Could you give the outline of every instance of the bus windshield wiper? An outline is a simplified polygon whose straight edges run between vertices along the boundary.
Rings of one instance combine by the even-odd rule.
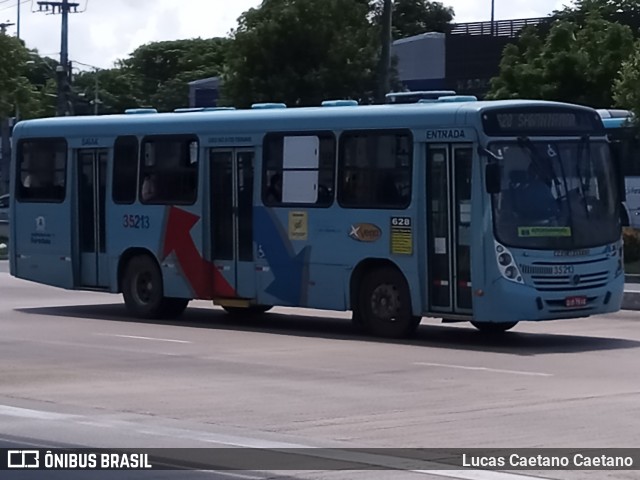
[[[590,189],[591,177],[591,171],[590,167],[591,161],[591,154],[589,144],[589,135],[584,135],[581,139],[578,145],[578,149],[576,167],[576,171],[579,188],[579,190],[584,208],[586,217],[589,218],[590,214],[587,199],[587,193]],[[586,150],[586,157],[587,172],[583,182],[582,173],[582,165],[583,155]]]

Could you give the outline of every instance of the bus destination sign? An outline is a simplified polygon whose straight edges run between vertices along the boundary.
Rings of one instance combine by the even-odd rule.
[[[483,113],[483,123],[485,131],[488,135],[498,136],[505,135],[524,135],[528,136],[543,135],[549,135],[602,134],[602,124],[596,113],[585,110],[579,110],[548,108],[542,109],[538,108],[534,109],[511,109],[493,110]]]

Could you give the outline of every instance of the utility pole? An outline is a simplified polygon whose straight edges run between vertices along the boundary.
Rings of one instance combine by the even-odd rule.
[[[16,22],[17,26],[16,25],[17,31],[17,38],[20,39],[20,31],[21,11],[21,3],[23,3],[19,0],[17,2],[17,18]]]
[[[491,35],[494,36],[495,34],[495,26],[494,28],[495,22],[495,0],[491,0]]]
[[[9,114],[8,112],[7,115],[0,118],[0,151],[1,155],[0,170],[0,194],[7,193],[9,188],[10,156],[11,158],[11,145],[10,136],[11,128]],[[0,34],[5,35],[7,28],[15,24],[12,23],[0,23]]]
[[[392,0],[384,0],[382,17],[381,40],[381,51],[379,69],[378,92],[377,99],[379,103],[385,103],[385,95],[389,92],[390,86],[390,78],[391,54],[390,56],[392,37]]]
[[[56,69],[57,79],[57,93],[58,97],[57,116],[65,116],[70,114],[69,103],[70,81],[70,76],[68,48],[68,19],[69,13],[77,13],[78,3],[70,3],[69,0],[62,0],[60,1],[38,1],[39,11],[54,14],[60,13],[62,16],[60,64]]]
[[[98,70],[96,69],[94,73],[95,77],[94,99],[93,101],[94,105],[94,115],[98,116],[99,112],[99,105],[100,101],[99,96],[99,85]]]

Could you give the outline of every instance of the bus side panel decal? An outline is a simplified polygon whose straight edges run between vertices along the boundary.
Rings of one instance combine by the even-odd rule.
[[[305,246],[297,255],[293,246],[288,237],[288,233],[283,227],[277,217],[266,208],[255,208],[256,239],[259,251],[262,252],[274,276],[274,280],[264,291],[270,295],[294,305],[305,305],[307,300],[309,277],[308,265],[311,252],[311,246]]]
[[[170,254],[174,252],[182,271],[190,284],[196,297],[202,299],[208,299],[216,297],[237,297],[236,293],[213,263],[206,261],[198,251],[196,245],[191,236],[190,232],[194,225],[199,221],[200,217],[184,210],[171,206],[168,210],[161,259],[163,260]]]

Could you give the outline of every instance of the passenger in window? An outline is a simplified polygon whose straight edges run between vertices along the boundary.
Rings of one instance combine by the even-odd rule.
[[[156,198],[157,194],[157,174],[150,174],[145,177],[143,182],[141,194],[143,202],[147,202]]]
[[[282,178],[281,174],[277,173],[272,175],[269,184],[265,200],[266,200],[267,204],[276,204],[282,202]]]

